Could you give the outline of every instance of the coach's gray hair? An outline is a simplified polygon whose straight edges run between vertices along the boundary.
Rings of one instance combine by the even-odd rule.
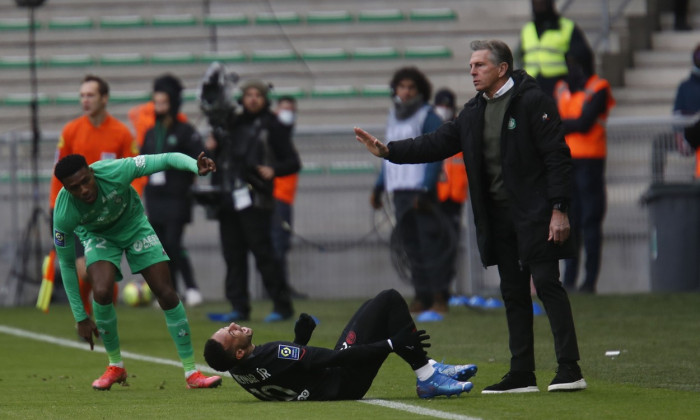
[[[513,70],[513,56],[511,51],[507,44],[499,40],[476,40],[471,42],[470,46],[472,51],[487,50],[490,52],[490,60],[496,65],[498,65],[505,62],[508,66],[506,76],[511,77]]]

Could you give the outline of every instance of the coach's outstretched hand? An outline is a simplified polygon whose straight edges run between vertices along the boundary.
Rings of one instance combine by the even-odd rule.
[[[317,324],[317,319],[314,317],[305,313],[301,313],[299,317],[295,324],[294,330],[295,334],[294,343],[301,345],[306,345],[309,341],[314,330]]]
[[[216,172],[216,166],[213,160],[205,156],[205,152],[201,152],[197,158],[198,173],[201,177],[211,172]]]
[[[426,341],[431,338],[430,337],[425,330],[416,330],[414,325],[408,324],[400,331],[390,338],[394,352],[398,353],[405,352],[424,351],[423,349],[427,348],[432,345]]]
[[[383,158],[389,155],[389,150],[387,146],[380,141],[378,139],[359,127],[355,127],[354,132],[356,136],[357,141],[364,144],[367,149],[374,155]]]

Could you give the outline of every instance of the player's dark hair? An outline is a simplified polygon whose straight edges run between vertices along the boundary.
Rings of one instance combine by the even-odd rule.
[[[89,82],[96,82],[98,86],[98,91],[101,96],[108,96],[110,91],[109,84],[105,80],[98,76],[91,74],[87,74],[83,79],[81,83],[82,84]]]
[[[237,358],[226,352],[221,343],[211,338],[206,341],[204,349],[204,359],[210,367],[218,371],[223,372],[230,370],[237,362]]]
[[[54,170],[54,174],[59,181],[62,181],[66,178],[74,174],[81,169],[89,167],[86,160],[82,155],[76,154],[70,154],[59,160],[55,166]]]
[[[424,101],[429,101],[432,97],[432,86],[425,74],[415,67],[404,67],[397,70],[394,74],[390,82],[390,87],[393,95],[395,95],[396,88],[401,81],[407,79],[414,82],[419,93],[423,97]]]

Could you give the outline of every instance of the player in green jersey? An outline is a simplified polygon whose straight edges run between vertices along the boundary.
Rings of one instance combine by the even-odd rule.
[[[175,344],[184,369],[188,388],[213,388],[222,384],[219,376],[207,377],[196,369],[189,325],[184,308],[171,282],[167,256],[157,236],[147,219],[139,196],[130,184],[133,179],[168,169],[176,169],[204,175],[216,170],[215,163],[202,152],[196,160],[183,154],[170,153],[96,162],[89,166],[82,155],[68,155],[55,164],[54,175],[64,185],[57,197],[54,213],[54,240],[64,284],[74,318],[78,325],[78,334],[94,348],[93,335],[102,339],[109,361],[106,372],[91,384],[95,390],[109,390],[114,383],[124,383],[127,377],[120,351],[116,312],[112,300],[115,281],[122,280],[120,265],[124,253],[132,272],[142,274],[164,311],[168,330]],[[80,297],[75,262],[74,232],[85,246],[87,271],[93,280],[93,301],[94,322],[86,313]]]

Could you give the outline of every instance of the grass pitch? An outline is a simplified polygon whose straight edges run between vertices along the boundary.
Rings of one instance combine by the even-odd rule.
[[[129,386],[114,386],[110,392],[93,391],[90,383],[103,372],[107,362],[105,353],[90,352],[87,344],[79,343],[68,306],[53,304],[48,315],[31,308],[0,308],[0,326],[60,338],[79,345],[82,349],[27,338],[0,331],[0,416],[4,419],[35,419],[206,418],[333,419],[346,418],[391,419],[445,418],[520,419],[697,419],[700,412],[700,293],[611,296],[572,295],[572,301],[582,359],[580,363],[590,389],[574,393],[546,393],[546,388],[556,369],[552,340],[546,316],[535,317],[538,393],[518,395],[480,395],[482,388],[500,380],[510,366],[504,310],[476,311],[463,307],[453,308],[444,322],[418,324],[431,335],[430,355],[440,361],[476,363],[479,367],[472,392],[456,398],[419,399],[415,393],[415,374],[395,355],[390,356],[364,399],[378,399],[380,405],[352,401],[275,403],[258,401],[225,375],[223,386],[212,390],[186,390],[182,367],[125,358]],[[122,349],[131,353],[174,361],[178,360],[161,311],[151,308],[131,308],[121,305],[117,308]],[[360,300],[296,301],[296,311],[311,313],[322,319],[309,344],[331,347]],[[256,302],[250,326],[255,329],[255,342],[293,338],[293,321],[270,325],[260,322],[270,309],[269,302]],[[188,309],[198,363],[204,363],[201,355],[204,341],[219,325],[206,320],[206,312],[228,310],[228,305],[221,303]],[[604,355],[609,350],[621,351],[615,359]]]

